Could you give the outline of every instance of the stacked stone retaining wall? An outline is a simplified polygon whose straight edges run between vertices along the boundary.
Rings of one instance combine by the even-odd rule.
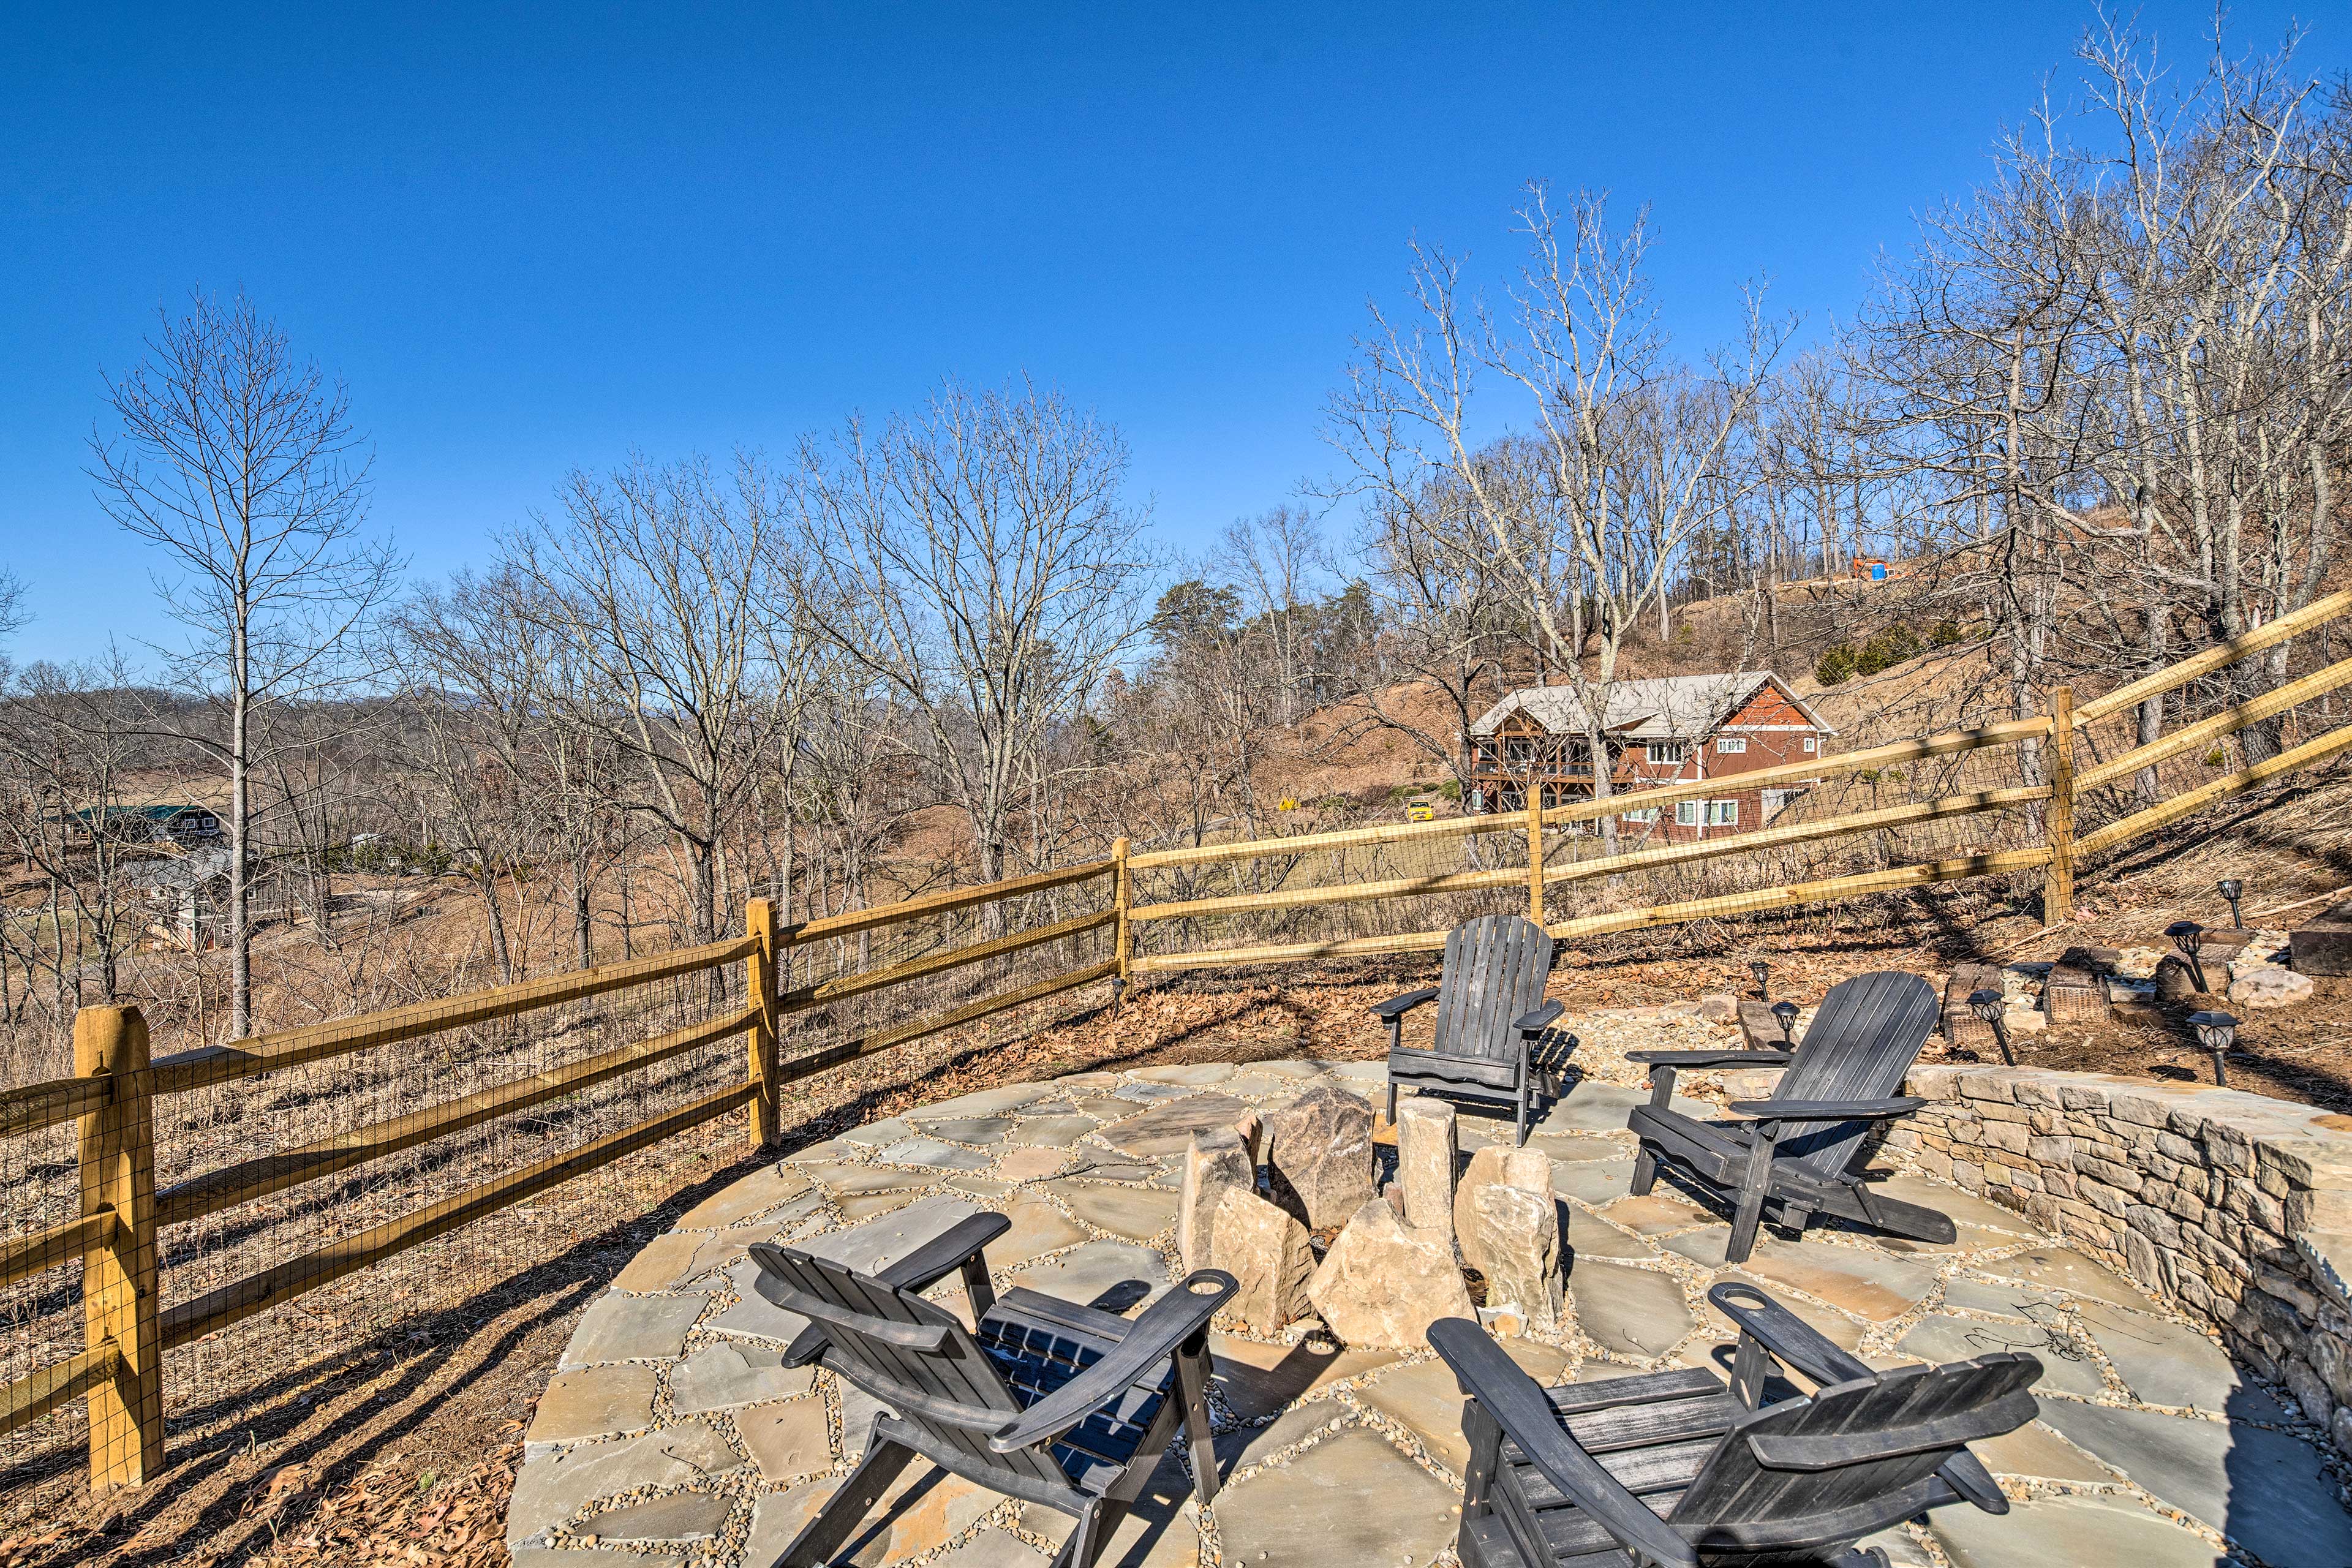
[[[2347,1454],[2352,1447],[2352,1119],[2265,1097],[2199,1085],[2028,1068],[1925,1066],[1913,1069],[1905,1090],[1931,1103],[1889,1135],[1888,1146],[1931,1175],[2018,1210],[2047,1233],[2063,1236],[2187,1314],[2211,1323],[2244,1363],[2284,1387]]]

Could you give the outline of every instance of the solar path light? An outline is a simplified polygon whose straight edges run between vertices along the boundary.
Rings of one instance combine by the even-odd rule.
[[[2216,1084],[2220,1087],[2229,1087],[2223,1057],[2233,1042],[2239,1021],[2233,1016],[2220,1011],[2201,1011],[2189,1016],[2188,1022],[2196,1029],[2200,1044],[2211,1056]]]
[[[1785,1048],[1794,1049],[1796,1044],[1793,1034],[1794,1024],[1799,1012],[1796,1005],[1785,999],[1772,1005],[1770,1011],[1781,1026]]]
[[[1972,992],[1967,999],[1970,1013],[1991,1028],[2005,1065],[2015,1066],[2015,1060],[2011,1045],[2006,1019],[2006,997],[2002,991],[1989,988]]]
[[[2205,993],[2210,990],[2207,976],[2199,956],[2205,928],[2192,921],[2180,921],[2166,928],[2165,934],[2172,940],[2188,963],[2199,992]]]
[[[2234,929],[2244,930],[2240,906],[2243,891],[2243,883],[2240,879],[2222,879],[2218,885],[2219,889],[2231,908],[2232,919],[2231,923]]]
[[[1759,998],[1769,1001],[1769,963],[1765,960],[1759,959],[1750,961],[1748,967]]]

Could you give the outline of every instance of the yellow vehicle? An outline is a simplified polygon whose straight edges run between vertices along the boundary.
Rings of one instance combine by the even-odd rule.
[[[1433,806],[1423,802],[1416,802],[1410,805],[1407,809],[1408,820],[1412,822],[1426,822],[1433,820],[1435,813]]]

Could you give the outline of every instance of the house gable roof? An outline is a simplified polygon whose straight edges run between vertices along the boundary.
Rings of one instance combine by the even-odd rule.
[[[1670,677],[1613,682],[1604,691],[1601,728],[1610,733],[1638,741],[1695,741],[1711,734],[1769,684],[1823,736],[1836,732],[1770,671],[1744,671],[1718,674]],[[1474,736],[1490,736],[1513,714],[1520,714],[1551,732],[1580,733],[1589,728],[1585,707],[1570,686],[1545,686],[1513,692],[1496,704],[1471,727]]]

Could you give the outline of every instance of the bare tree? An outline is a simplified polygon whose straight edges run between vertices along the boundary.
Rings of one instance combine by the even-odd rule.
[[[156,588],[185,638],[156,648],[175,685],[204,698],[209,722],[181,735],[228,775],[230,1032],[240,1037],[252,1030],[249,890],[253,878],[251,785],[263,708],[345,692],[373,671],[362,633],[391,592],[402,563],[388,541],[366,532],[368,455],[351,422],[347,390],[294,355],[285,335],[241,293],[225,301],[199,293],[183,316],[163,312],[138,365],[107,384],[114,429],[92,434],[99,502],[119,526],[163,552]]]
[[[780,516],[766,468],[753,455],[740,454],[723,485],[699,458],[658,467],[639,460],[603,478],[576,470],[562,486],[561,516],[538,518],[505,546],[511,572],[531,590],[520,602],[578,663],[576,678],[555,689],[573,722],[601,738],[626,760],[630,785],[614,805],[660,827],[675,854],[689,932],[696,942],[715,941],[731,873],[724,859],[730,831],[775,767],[794,720],[792,636],[794,568],[792,534]]]
[[[1376,306],[1346,384],[1329,402],[1326,435],[1351,463],[1355,490],[1404,502],[1431,474],[1447,474],[1463,488],[1474,526],[1443,541],[1447,548],[1485,556],[1586,715],[1585,750],[1598,798],[1612,794],[1605,714],[1622,649],[1646,606],[1663,596],[1685,545],[1739,490],[1733,455],[1790,328],[1764,318],[1759,298],[1748,297],[1744,342],[1696,366],[1675,361],[1647,288],[1647,218],[1612,230],[1601,195],[1581,193],[1559,214],[1538,182],[1514,216],[1529,249],[1503,313],[1464,295],[1461,260],[1415,244],[1410,316],[1396,320]],[[1480,463],[1477,431],[1493,420],[1478,395],[1484,374],[1517,389],[1541,462],[1540,484],[1515,493],[1496,485],[1495,468]]]
[[[1115,427],[1026,382],[1012,389],[974,393],[950,383],[914,418],[894,417],[877,431],[855,418],[832,444],[804,446],[799,490],[812,566],[802,603],[846,657],[883,681],[913,722],[912,750],[970,826],[982,880],[1000,880],[1018,841],[1013,820],[1031,795],[1032,774],[1055,727],[1076,714],[1142,630],[1140,588],[1150,567],[1139,537],[1146,514],[1123,493],[1128,456]]]

